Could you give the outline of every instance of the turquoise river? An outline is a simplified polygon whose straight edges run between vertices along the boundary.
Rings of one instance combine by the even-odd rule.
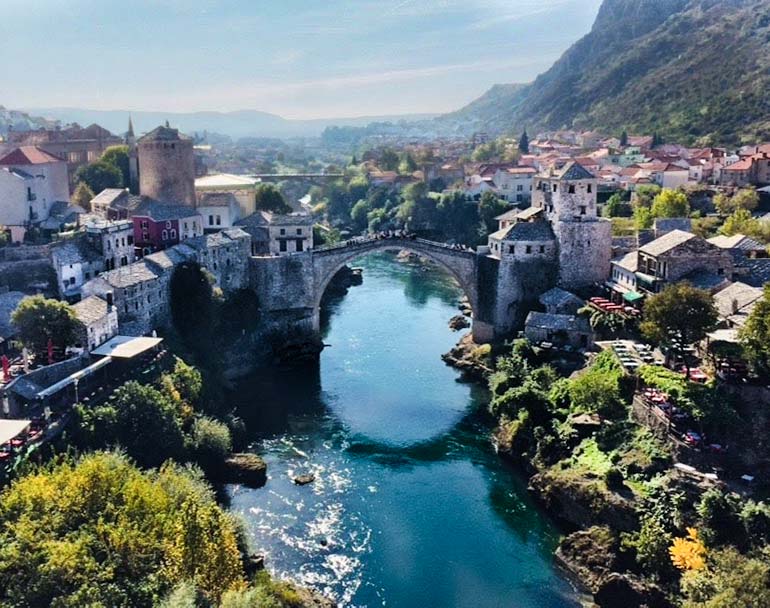
[[[247,378],[239,386],[236,405],[254,434],[254,450],[266,458],[269,478],[265,487],[255,490],[229,486],[231,509],[245,518],[253,548],[264,553],[270,571],[322,591],[344,606],[515,608],[558,608],[578,606],[574,591],[554,566],[552,555],[559,534],[528,497],[523,478],[497,458],[490,440],[490,422],[484,413],[486,394],[481,388],[458,381],[458,374],[439,359],[460,337],[446,325],[456,313],[460,290],[446,274],[422,266],[400,263],[390,254],[375,254],[355,262],[364,269],[364,282],[324,309],[325,348],[317,365],[266,371]],[[312,472],[316,481],[303,487],[293,484],[294,476]]]

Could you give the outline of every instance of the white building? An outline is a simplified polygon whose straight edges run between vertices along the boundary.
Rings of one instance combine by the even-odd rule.
[[[532,189],[533,179],[537,172],[533,167],[512,167],[498,169],[494,176],[494,183],[497,187],[497,192],[499,196],[510,202],[520,204],[530,204],[532,196]]]
[[[0,217],[0,224],[10,228],[12,241],[17,242],[23,240],[26,231],[49,217],[52,204],[56,202],[68,202],[70,198],[67,168],[67,162],[35,146],[23,146],[12,150],[0,159]]]
[[[197,210],[203,218],[203,226],[205,231],[218,231],[224,228],[232,227],[241,217],[241,210],[239,202],[233,193],[215,192],[206,192],[198,197]]]
[[[200,177],[195,180],[195,191],[198,208],[207,204],[202,199],[207,195],[214,193],[219,194],[232,194],[237,202],[237,216],[232,219],[229,225],[233,224],[239,219],[253,214],[256,210],[256,190],[261,183],[261,179],[243,175],[220,173]],[[208,214],[201,211],[206,219]]]
[[[51,253],[51,259],[57,278],[58,291],[61,298],[71,300],[77,299],[80,295],[83,284],[96,277],[104,270],[104,260],[100,253],[84,238],[78,237],[63,241],[52,248]]]
[[[118,334],[118,316],[116,307],[111,302],[112,297],[109,293],[106,300],[96,295],[89,296],[73,305],[76,317],[81,322],[80,342],[82,347],[90,352],[111,338]]]

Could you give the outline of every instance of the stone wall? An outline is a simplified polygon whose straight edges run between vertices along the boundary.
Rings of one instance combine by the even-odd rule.
[[[586,222],[555,222],[554,226],[559,246],[559,272],[558,285],[565,289],[579,289],[597,283],[604,282],[610,275],[611,252],[612,248],[611,223],[605,219]]]

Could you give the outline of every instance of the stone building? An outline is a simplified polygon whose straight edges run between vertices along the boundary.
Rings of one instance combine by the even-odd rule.
[[[189,238],[193,238],[203,234],[203,218],[195,208],[182,205],[172,205],[142,196],[133,198],[138,198],[139,202],[130,212],[134,230],[134,243],[140,255],[144,255],[171,247]]]
[[[191,207],[195,206],[195,173],[193,143],[192,139],[176,130],[167,126],[159,126],[137,140],[137,152],[140,194],[168,204],[186,205]]]
[[[111,338],[118,334],[118,316],[116,307],[112,303],[112,297],[108,294],[107,300],[97,295],[87,297],[73,305],[75,315],[80,323],[79,334],[76,344],[90,352]]]
[[[71,301],[77,300],[80,296],[83,285],[101,273],[104,269],[104,260],[102,256],[91,244],[83,234],[74,238],[68,239],[54,245],[51,249],[51,261],[57,277],[58,293],[61,298]]]
[[[264,211],[259,211],[236,222],[236,226],[250,234],[252,239],[251,246],[251,255],[273,255],[278,256],[301,252],[312,251],[314,246],[313,237],[313,218],[308,214],[299,213],[283,214],[276,214]]]
[[[199,196],[196,207],[203,220],[204,231],[217,231],[231,227],[240,219],[240,207],[238,201],[233,193],[227,192],[207,192]]]
[[[531,342],[537,344],[546,342],[558,347],[569,346],[576,349],[585,349],[593,347],[594,335],[589,322],[586,318],[574,315],[545,313],[533,311],[526,317],[524,335]]]
[[[670,284],[684,280],[688,280],[696,286],[711,289],[719,286],[724,282],[732,278],[733,270],[733,260],[730,253],[694,234],[679,230],[674,230],[638,249],[638,255],[636,276],[637,280],[637,289],[643,293],[657,293]]]
[[[547,173],[535,176],[532,206],[543,209],[546,219],[551,223],[558,245],[558,285],[566,289],[578,289],[602,282],[609,276],[611,252],[611,222],[598,216],[597,195],[597,178],[576,162],[570,161],[559,171],[552,169]]]
[[[230,194],[236,199],[238,206],[237,216],[232,221],[233,225],[239,219],[247,217],[256,212],[256,191],[261,183],[261,179],[245,175],[236,175],[224,173],[201,176],[195,180],[195,191],[199,206],[205,206],[207,197],[217,194]]]
[[[99,216],[89,214],[81,218],[81,224],[84,228],[86,236],[92,247],[100,253],[103,259],[103,266],[106,271],[131,264],[135,261],[134,230],[132,220],[117,220],[113,221],[105,220]]]

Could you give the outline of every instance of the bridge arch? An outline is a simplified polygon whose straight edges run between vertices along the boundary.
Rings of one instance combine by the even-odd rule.
[[[421,239],[403,238],[388,238],[376,239],[372,238],[315,250],[313,256],[314,292],[313,320],[316,330],[319,326],[321,300],[331,280],[342,267],[356,259],[371,252],[390,250],[406,250],[428,258],[444,269],[456,280],[467,297],[475,318],[478,307],[478,298],[476,252],[458,249],[447,245]]]

